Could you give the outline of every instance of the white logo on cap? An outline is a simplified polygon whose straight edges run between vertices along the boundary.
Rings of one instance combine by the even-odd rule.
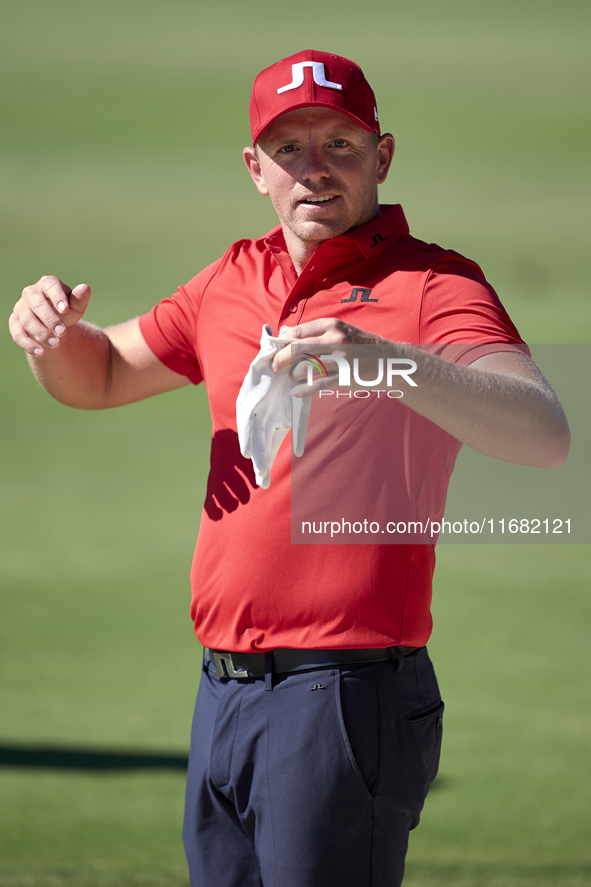
[[[277,89],[277,93],[281,94],[287,91],[298,88],[304,84],[304,68],[308,67],[312,68],[314,81],[317,85],[333,89],[342,90],[342,85],[328,81],[326,79],[324,64],[320,62],[309,61],[292,64],[292,83]]]

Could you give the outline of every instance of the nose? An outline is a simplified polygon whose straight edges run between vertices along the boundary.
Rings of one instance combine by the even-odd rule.
[[[303,181],[307,181],[317,183],[330,177],[331,173],[326,155],[321,149],[315,147],[309,146],[304,153],[302,161],[301,177]]]

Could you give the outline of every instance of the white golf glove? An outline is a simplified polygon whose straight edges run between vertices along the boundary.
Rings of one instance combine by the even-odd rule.
[[[251,458],[254,468],[257,485],[265,489],[270,486],[270,471],[280,446],[291,427],[295,455],[301,456],[304,450],[305,438],[311,406],[311,398],[291,397],[291,387],[290,366],[275,372],[271,369],[271,362],[275,354],[286,345],[293,344],[293,340],[274,337],[270,326],[265,324],[262,329],[259,353],[251,364],[238,396],[236,406],[237,426],[241,452],[247,458]]]

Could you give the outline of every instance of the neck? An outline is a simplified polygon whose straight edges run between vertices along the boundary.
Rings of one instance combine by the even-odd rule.
[[[285,226],[283,226],[284,237],[287,249],[294,266],[297,275],[299,276],[311,257],[316,251],[323,241],[313,242],[302,241],[298,238]]]

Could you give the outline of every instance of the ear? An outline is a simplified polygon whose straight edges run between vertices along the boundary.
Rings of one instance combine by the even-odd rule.
[[[379,140],[377,148],[376,184],[381,184],[385,181],[394,155],[395,145],[394,136],[390,133],[386,133]]]
[[[259,160],[253,147],[246,147],[243,151],[243,157],[252,179],[259,193],[266,197],[270,194],[264,178]]]

